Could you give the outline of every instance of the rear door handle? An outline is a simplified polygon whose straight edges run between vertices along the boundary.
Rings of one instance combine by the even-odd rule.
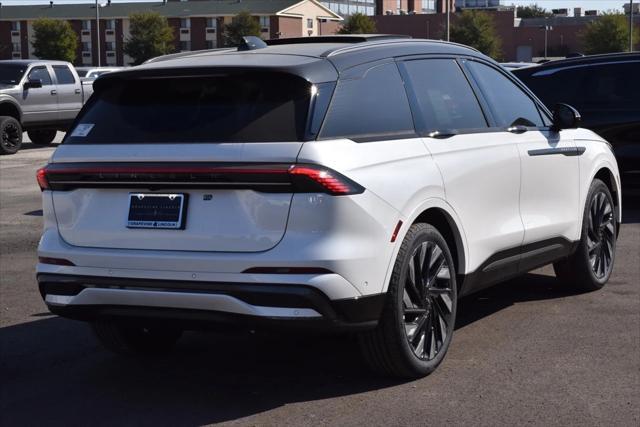
[[[439,131],[437,130],[435,131],[430,132],[426,135],[430,138],[439,139],[444,139],[452,137],[456,135],[456,133],[452,131],[446,131],[448,130]]]
[[[51,90],[50,93],[52,95],[57,95],[57,90]]]
[[[507,129],[509,132],[518,134],[523,133],[528,131],[528,129],[526,126],[520,125],[514,125],[516,126],[512,126]]]
[[[79,89],[75,89],[75,94],[80,94],[81,92],[81,90]]]

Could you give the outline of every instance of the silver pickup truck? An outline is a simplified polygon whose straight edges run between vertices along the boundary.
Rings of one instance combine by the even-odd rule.
[[[0,154],[13,154],[20,149],[22,142],[22,135],[25,130],[32,142],[37,145],[47,145],[52,142],[58,130],[66,130],[93,91],[92,82],[82,82],[74,68],[70,63],[62,61],[36,60],[2,60],[0,64]]]

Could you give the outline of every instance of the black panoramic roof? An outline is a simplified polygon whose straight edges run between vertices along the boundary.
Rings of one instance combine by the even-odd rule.
[[[259,71],[283,72],[300,76],[312,83],[335,81],[341,73],[347,69],[360,64],[396,57],[431,54],[445,54],[484,57],[481,53],[469,47],[453,43],[400,36],[377,35],[341,35],[269,40],[266,47],[240,51],[234,48],[217,49],[181,53],[157,58],[137,67],[101,76],[94,85],[96,89],[112,79],[125,78],[133,78],[145,76],[203,74],[211,73],[211,67],[218,70]]]

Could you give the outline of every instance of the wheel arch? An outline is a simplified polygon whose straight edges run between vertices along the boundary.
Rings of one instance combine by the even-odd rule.
[[[614,205],[617,217],[617,221],[621,223],[620,197],[620,193],[617,180],[611,169],[606,166],[601,166],[603,167],[598,168],[590,182],[596,179],[600,180],[607,186],[613,197]]]
[[[467,241],[465,232],[461,222],[454,210],[445,200],[438,197],[433,197],[427,199],[420,203],[411,210],[410,214],[402,217],[403,224],[397,237],[393,254],[390,260],[385,278],[383,292],[387,291],[392,272],[395,265],[400,247],[411,225],[421,222],[428,223],[433,226],[442,234],[450,248],[454,262],[456,273],[458,277],[467,271],[467,261],[469,258]]]
[[[461,265],[464,270],[466,260],[463,239],[456,223],[452,216],[446,211],[439,207],[430,207],[423,211],[415,218],[411,224],[422,223],[428,223],[437,229],[442,235],[449,246],[454,262],[456,272],[459,274],[461,271]]]
[[[21,119],[22,121],[22,115],[20,107],[15,103],[6,99],[0,99],[0,116],[9,116],[14,118],[22,124]]]

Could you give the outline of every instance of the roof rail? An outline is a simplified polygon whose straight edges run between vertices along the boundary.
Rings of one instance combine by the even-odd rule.
[[[146,60],[143,64],[153,63],[158,62],[176,59],[184,57],[193,56],[204,53],[212,53],[226,51],[234,51],[238,49],[234,47],[229,48],[219,48],[199,50],[191,51],[187,51],[158,56]]]
[[[303,44],[320,43],[361,43],[371,41],[399,39],[410,39],[413,37],[406,35],[376,34],[355,34],[353,35],[332,35],[320,36],[272,39],[266,41],[267,45]]]

